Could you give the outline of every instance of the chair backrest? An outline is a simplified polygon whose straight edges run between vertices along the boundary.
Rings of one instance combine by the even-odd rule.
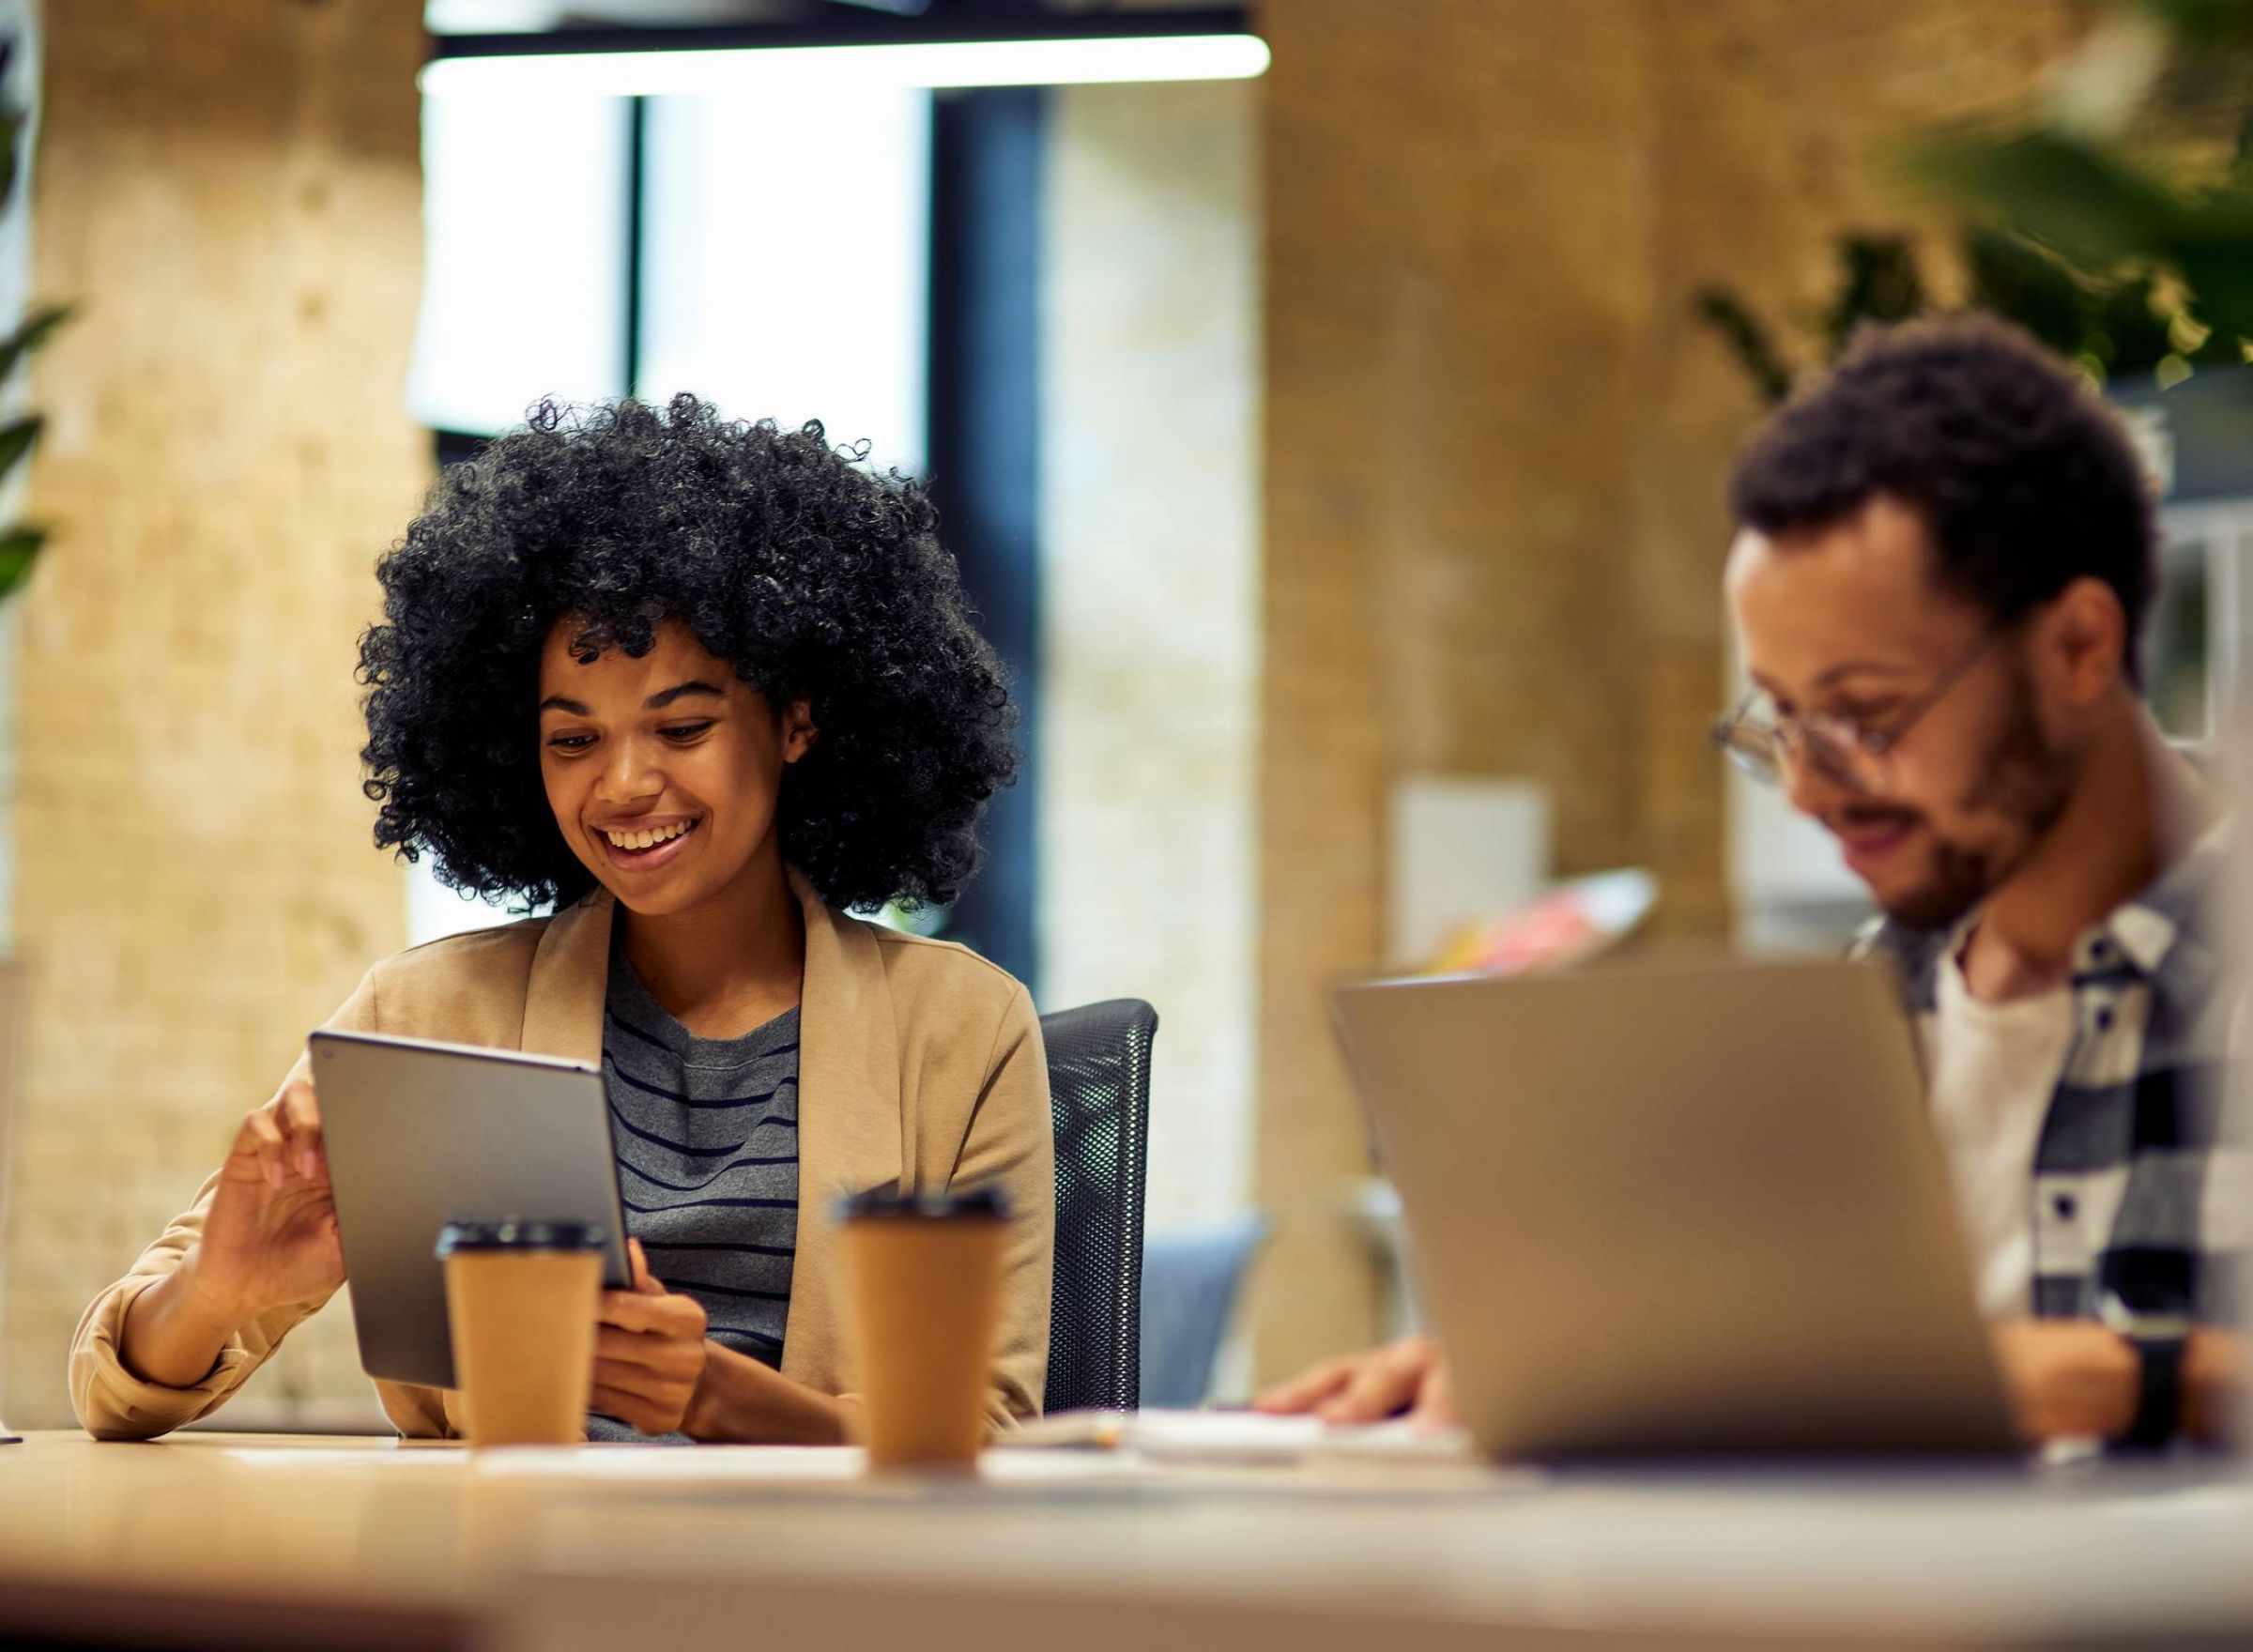
[[[1193,1409],[1210,1399],[1216,1368],[1246,1272],[1266,1231],[1263,1218],[1251,1214],[1222,1224],[1148,1236],[1143,1247],[1140,1377],[1142,1404],[1157,1409]]]
[[[1050,1078],[1056,1158],[1055,1260],[1045,1410],[1053,1413],[1096,1407],[1132,1409],[1139,1405],[1141,1288],[1151,1048],[1158,1020],[1153,1006],[1139,1000],[1115,1000],[1051,1014],[1041,1018]]]

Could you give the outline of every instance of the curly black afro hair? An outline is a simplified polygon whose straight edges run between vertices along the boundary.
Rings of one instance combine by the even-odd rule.
[[[584,617],[578,646],[646,654],[659,621],[674,617],[774,706],[808,699],[820,739],[786,773],[777,809],[782,851],[833,907],[858,909],[953,900],[981,859],[974,823],[987,798],[1015,778],[1014,714],[1003,668],[974,625],[955,561],[935,538],[936,512],[917,484],[865,467],[865,451],[833,451],[819,422],[794,431],[728,421],[687,394],[662,410],[630,400],[584,407],[541,403],[526,427],[445,471],[402,541],[378,562],[386,619],[364,633],[359,655],[368,728],[365,793],[380,805],[374,838],[410,860],[433,854],[442,881],[492,901],[569,904],[594,885],[553,822],[539,769],[535,700],[539,653],[559,617]]]
[[[1831,525],[1883,492],[1916,509],[1933,540],[1939,580],[2000,621],[2016,620],[2081,577],[2096,577],[2115,590],[2126,619],[2125,672],[2140,681],[2140,632],[2158,587],[2154,496],[2121,421],[2071,369],[2019,329],[1986,315],[1965,314],[1862,329],[1835,367],[1781,409],[1743,450],[1730,482],[1730,502],[1737,520],[1770,537]]]

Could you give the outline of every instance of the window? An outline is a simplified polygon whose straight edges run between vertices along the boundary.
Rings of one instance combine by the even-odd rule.
[[[545,394],[578,400],[617,396],[627,384],[628,238],[632,191],[631,102],[621,98],[530,97],[425,99],[423,108],[425,260],[422,305],[409,389],[411,412],[435,430],[490,436],[522,421],[528,406]]]
[[[835,442],[869,441],[874,463],[915,474],[925,469],[930,112],[927,91],[881,87],[805,94],[651,99],[646,112],[636,394],[657,400],[685,389],[714,401],[733,418],[774,418],[787,427],[819,417]]]

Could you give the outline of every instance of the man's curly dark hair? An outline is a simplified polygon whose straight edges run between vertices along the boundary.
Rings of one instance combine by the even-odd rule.
[[[2125,614],[2125,674],[2140,681],[2140,633],[2158,587],[2154,497],[2120,420],[2071,369],[2019,329],[1987,315],[1967,314],[1862,329],[1835,366],[1779,411],[1743,451],[1730,482],[1730,502],[1737,520],[1769,536],[1827,527],[1883,492],[1916,510],[1930,533],[1941,584],[2003,621],[2016,620],[2084,575],[2111,586]]]
[[[819,734],[811,752],[785,772],[777,816],[782,853],[835,908],[953,900],[981,859],[974,826],[985,801],[1015,778],[1014,713],[1003,667],[976,628],[953,558],[936,539],[936,512],[921,487],[831,448],[819,422],[792,431],[727,421],[695,396],[680,395],[662,410],[633,400],[581,407],[541,403],[528,423],[443,473],[402,541],[378,561],[386,619],[364,633],[359,653],[368,730],[365,792],[380,805],[374,838],[411,861],[431,853],[443,882],[489,899],[569,904],[595,883],[556,828],[539,770],[535,701],[539,654],[556,620],[569,614],[588,622],[574,641],[588,659],[608,646],[646,655],[659,621],[675,617],[774,707],[806,698]]]

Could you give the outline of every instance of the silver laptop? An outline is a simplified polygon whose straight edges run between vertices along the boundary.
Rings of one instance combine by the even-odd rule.
[[[518,1218],[598,1224],[605,1232],[605,1286],[631,1287],[605,1080],[594,1066],[514,1052],[323,1030],[308,1039],[361,1365],[370,1377],[443,1387],[455,1386],[437,1234],[449,1221]]]
[[[1966,1453],[2011,1450],[2014,1443],[1939,1147],[1926,1124],[1914,1040],[1890,972],[1872,965],[1830,962],[1608,971],[1547,977],[1432,979],[1360,985],[1339,992],[1335,1010],[1345,1051],[1402,1201],[1423,1305],[1449,1357],[1464,1424],[1485,1451],[1516,1458],[1763,1451]]]

